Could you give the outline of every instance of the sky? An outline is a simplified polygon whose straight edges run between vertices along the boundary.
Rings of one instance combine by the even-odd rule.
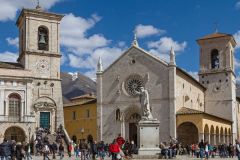
[[[196,78],[199,67],[199,47],[195,40],[209,34],[214,33],[217,28],[218,32],[232,34],[235,38],[238,44],[235,50],[235,71],[239,82],[240,80],[240,0],[142,0],[40,0],[40,5],[47,11],[53,12],[65,15],[61,22],[61,32],[60,30],[62,62],[61,63],[61,70],[67,72],[80,72],[91,78],[95,77],[97,61],[101,55],[104,69],[108,66],[130,47],[134,37],[134,31],[137,35],[138,42],[140,47],[164,60],[169,61],[169,51],[172,46],[176,54],[176,62],[178,66],[185,70]],[[1,31],[0,38],[0,61],[8,61],[15,62],[18,56],[18,30],[15,24],[17,18],[22,8],[35,8],[37,0],[0,0],[1,7],[0,14],[0,27]]]

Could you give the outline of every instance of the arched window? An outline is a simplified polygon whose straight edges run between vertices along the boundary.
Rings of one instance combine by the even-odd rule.
[[[48,51],[48,45],[49,47],[48,42],[48,37],[49,39],[48,31],[46,27],[40,26],[38,29],[38,50],[44,50]]]
[[[116,121],[120,121],[120,109],[117,109],[116,112]]]
[[[211,52],[211,65],[212,69],[218,69],[219,67],[219,54],[217,49],[213,49]]]
[[[21,99],[19,95],[17,94],[10,94],[9,97],[9,117],[14,117],[19,118],[20,114],[20,109]]]

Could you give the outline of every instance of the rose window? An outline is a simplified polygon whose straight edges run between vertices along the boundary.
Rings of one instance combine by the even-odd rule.
[[[141,76],[136,74],[134,75],[129,76],[125,83],[125,89],[129,95],[134,96],[136,96],[136,91],[139,92],[140,92],[140,87],[144,86],[143,85],[143,81]]]

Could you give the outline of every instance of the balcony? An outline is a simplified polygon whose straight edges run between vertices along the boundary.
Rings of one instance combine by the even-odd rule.
[[[26,115],[21,117],[19,116],[14,116],[0,115],[0,122],[8,122],[23,123],[30,123],[35,122],[35,116]]]

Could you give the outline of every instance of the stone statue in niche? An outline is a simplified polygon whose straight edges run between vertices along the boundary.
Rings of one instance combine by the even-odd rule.
[[[153,119],[153,117],[151,111],[149,100],[149,94],[147,90],[145,89],[143,88],[145,87],[140,87],[140,92],[136,91],[135,91],[137,95],[139,95],[140,102],[142,111],[142,120],[148,120]]]

